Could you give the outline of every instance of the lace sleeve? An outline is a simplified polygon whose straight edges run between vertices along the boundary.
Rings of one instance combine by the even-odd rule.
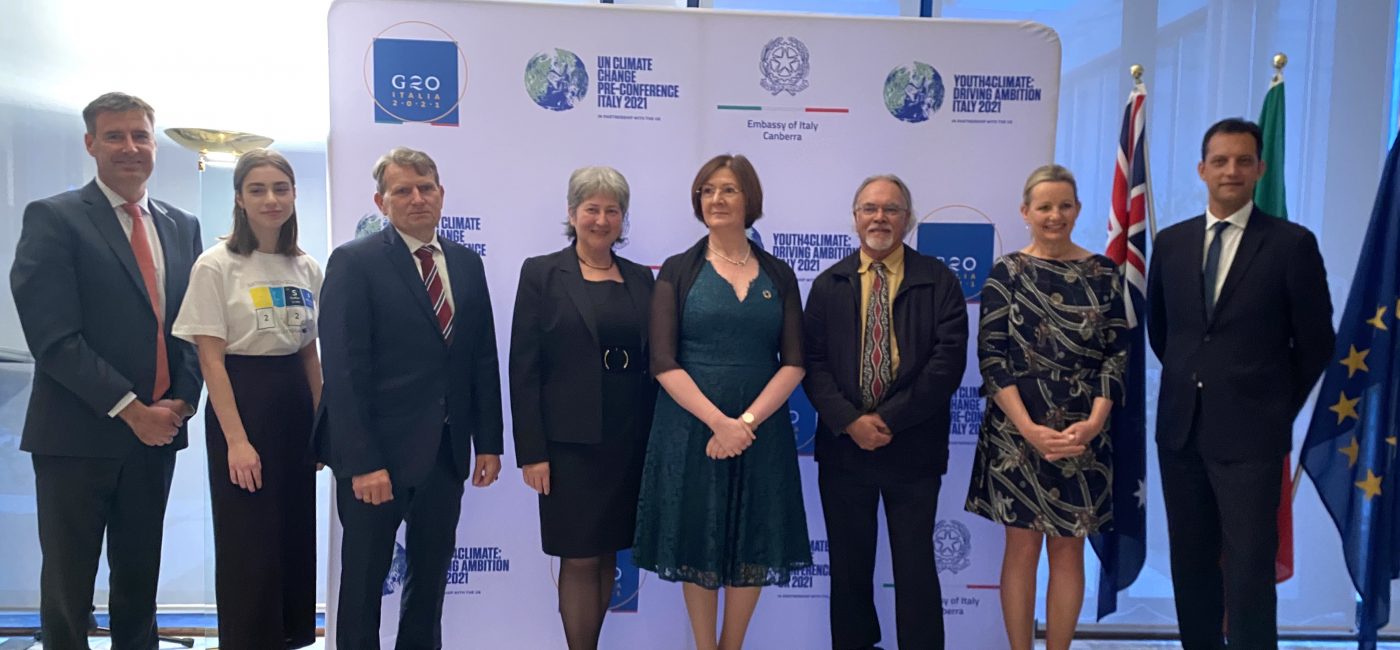
[[[650,357],[651,374],[655,377],[665,372],[680,368],[677,358],[679,327],[677,320],[677,282],[676,261],[668,260],[663,266],[653,287],[649,331]]]
[[[783,323],[780,344],[780,360],[782,365],[802,367],[804,363],[803,336],[802,330],[803,322],[803,315],[800,292],[795,275],[787,264],[779,260],[778,264],[782,273],[780,289],[784,298],[783,313]]]

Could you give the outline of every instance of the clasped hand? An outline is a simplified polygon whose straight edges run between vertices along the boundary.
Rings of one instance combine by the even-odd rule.
[[[756,437],[751,427],[738,419],[721,416],[708,424],[712,432],[712,436],[706,444],[706,455],[712,459],[725,459],[738,456],[752,444]]]
[[[866,451],[874,451],[892,442],[892,432],[888,425],[878,413],[867,413],[859,417],[846,428],[846,432],[859,448]]]
[[[1062,430],[1058,430],[1034,423],[1019,433],[1048,461],[1057,461],[1065,458],[1076,457],[1084,453],[1087,449],[1089,444],[1102,430],[1102,425],[1087,420],[1073,423]]]
[[[189,410],[185,402],[181,400],[164,399],[147,406],[134,399],[118,414],[144,445],[151,446],[164,446],[173,442],[185,420],[185,416]]]

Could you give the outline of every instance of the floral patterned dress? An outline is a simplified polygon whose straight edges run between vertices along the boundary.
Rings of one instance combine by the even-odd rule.
[[[1122,380],[1128,358],[1128,329],[1120,276],[1111,260],[1099,255],[1072,261],[1047,260],[1018,252],[999,258],[982,290],[978,351],[984,396],[988,396],[965,509],[1003,525],[1033,529],[1051,536],[1089,536],[1112,524],[1112,432],[1106,427],[1080,456],[1048,462],[1020,433],[991,397],[1004,387],[1016,386],[1033,422],[1058,430],[1089,417],[1095,397],[1106,397],[1119,404],[1123,397]]]

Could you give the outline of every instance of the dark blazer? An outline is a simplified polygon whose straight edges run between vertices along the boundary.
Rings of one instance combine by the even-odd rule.
[[[1148,332],[1151,346],[1162,363],[1156,441],[1168,449],[1180,450],[1188,443],[1195,411],[1199,408],[1199,451],[1205,459],[1220,461],[1278,459],[1291,449],[1291,425],[1332,353],[1335,339],[1330,298],[1324,265],[1313,234],[1305,228],[1253,209],[1211,317],[1205,314],[1202,273],[1206,215],[1200,215],[1161,231],[1156,239],[1148,277]]]
[[[547,442],[596,444],[602,442],[602,360],[593,305],[588,298],[574,245],[552,254],[529,258],[522,265],[513,317],[509,365],[515,448],[518,467],[548,460]],[[614,254],[614,258],[638,317],[641,338],[637,341],[638,354],[628,361],[647,373],[647,326],[654,280],[651,270]],[[647,434],[656,396],[656,382],[646,381],[635,399],[640,434]]]
[[[857,470],[944,474],[947,465],[951,398],[961,383],[967,362],[968,321],[966,303],[958,279],[944,264],[904,247],[905,273],[892,305],[892,323],[900,358],[899,368],[883,400],[875,410],[893,431],[893,441],[872,453],[861,449],[843,431],[863,413],[859,380],[862,322],[858,251],[837,262],[815,279],[808,295],[804,323],[807,371],[802,385],[818,413],[815,460]]]
[[[123,420],[106,415],[129,391],[148,404],[155,381],[156,319],[129,241],[108,199],[94,181],[79,189],[32,202],[25,209],[21,234],[11,272],[11,288],[26,341],[35,361],[34,379],[20,449],[36,454],[100,458],[124,458],[141,442]],[[195,216],[153,198],[149,201],[151,220],[161,241],[165,275],[164,330],[171,386],[165,396],[197,407],[202,381],[194,345],[171,336],[171,328],[186,290],[190,269],[203,248]],[[172,443],[176,450],[188,445],[184,426]]]
[[[397,230],[390,226],[379,233],[343,244],[332,253],[327,265],[322,290],[320,333],[324,381],[323,398],[314,433],[314,445],[318,458],[334,469],[336,477],[347,478],[387,468],[395,488],[415,486],[428,476],[437,456],[445,419],[450,419],[451,444],[458,477],[470,476],[470,454],[501,454],[503,424],[495,330],[482,260],[477,254],[456,243],[439,238],[446,261],[454,305],[454,332],[450,344],[443,340],[416,262]]]

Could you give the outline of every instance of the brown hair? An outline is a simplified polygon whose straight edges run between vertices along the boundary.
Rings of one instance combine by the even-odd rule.
[[[720,169],[727,168],[735,175],[744,200],[745,218],[745,227],[751,227],[754,222],[762,216],[762,188],[756,172],[747,158],[742,155],[723,154],[712,158],[701,167],[693,181],[691,194],[694,216],[704,224],[700,192],[702,187],[710,177]]]
[[[122,113],[134,110],[143,110],[149,122],[154,125],[154,110],[150,105],[138,97],[119,92],[109,92],[98,97],[88,104],[82,111],[82,115],[88,135],[96,135],[96,120],[98,115],[105,113]]]
[[[250,172],[259,167],[270,166],[285,174],[295,189],[295,177],[290,163],[278,152],[267,149],[255,149],[240,156],[234,170],[233,183],[236,196],[241,195],[245,179]],[[249,223],[246,210],[235,202],[233,210],[233,228],[224,245],[233,253],[246,256],[258,248],[259,242]],[[295,256],[302,254],[297,244],[298,229],[295,205],[293,204],[291,214],[280,230],[275,250],[278,255]]]

